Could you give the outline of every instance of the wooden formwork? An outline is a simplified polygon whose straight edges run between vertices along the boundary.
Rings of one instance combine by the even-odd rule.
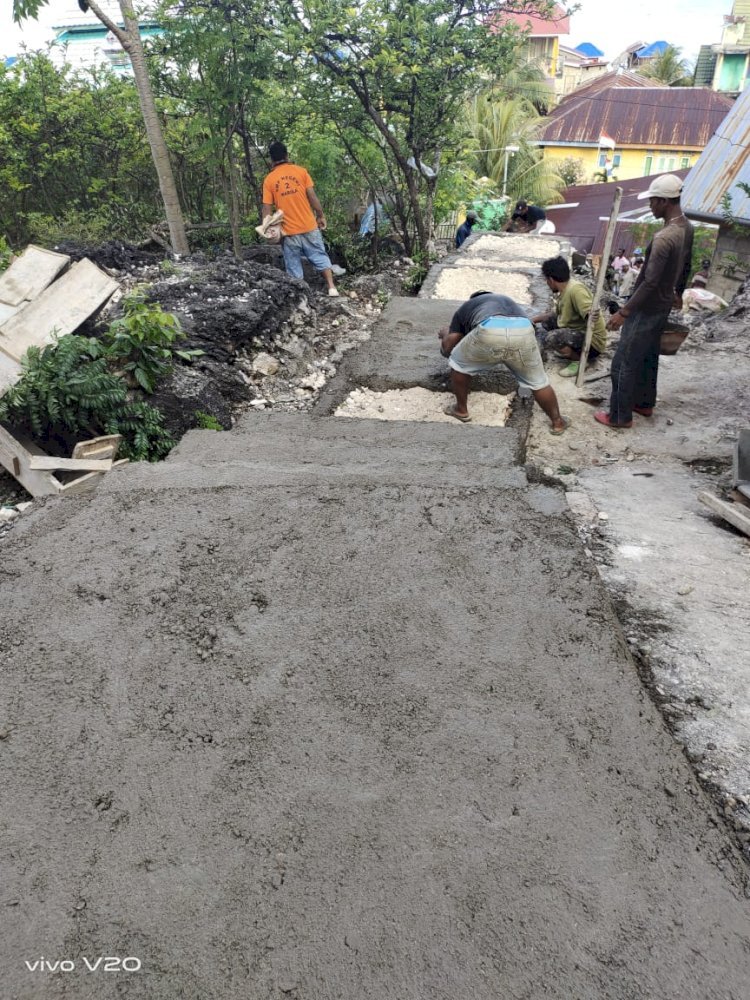
[[[115,466],[124,464],[128,460],[116,461],[117,450],[121,441],[121,435],[108,435],[81,442],[75,445],[71,458],[51,456],[32,441],[14,432],[5,425],[0,424],[0,462],[24,487],[34,497],[53,495],[70,495],[96,486],[103,474]]]

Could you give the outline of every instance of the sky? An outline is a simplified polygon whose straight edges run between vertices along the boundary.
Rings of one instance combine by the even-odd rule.
[[[591,42],[604,51],[606,59],[612,59],[631,43],[642,40],[648,43],[663,39],[683,49],[683,56],[694,61],[701,44],[720,41],[724,15],[731,12],[733,0],[622,0],[621,4],[608,0],[580,0],[580,10],[572,16],[570,37],[563,42],[574,47],[584,41]],[[62,12],[78,8],[68,0],[53,0],[41,14],[38,23],[26,22],[20,30],[13,24],[11,16],[12,0],[0,0],[0,54],[15,54],[22,40],[31,48],[41,45],[51,36],[50,29],[52,24],[60,21]]]
[[[682,49],[682,56],[694,62],[701,45],[720,42],[723,25],[723,16],[732,12],[732,0],[624,0],[620,3],[614,3],[609,0],[580,0],[580,9],[572,16],[569,40],[572,47],[586,41],[591,42],[604,52],[608,60],[613,59],[629,45],[640,40],[648,43],[664,40]]]

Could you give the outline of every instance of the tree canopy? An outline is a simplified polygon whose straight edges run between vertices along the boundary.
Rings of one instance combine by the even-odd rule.
[[[409,252],[429,252],[436,208],[458,194],[456,164],[470,132],[464,110],[480,91],[493,84],[508,97],[523,94],[538,108],[545,107],[545,88],[536,71],[517,56],[525,34],[507,14],[549,15],[555,5],[549,0],[345,0],[166,0],[156,12],[164,31],[138,56],[139,38],[131,0],[118,0],[124,19],[115,31],[132,60],[147,134],[169,218],[178,210],[177,195],[196,223],[205,218],[230,220],[237,243],[241,220],[257,210],[261,179],[267,168],[264,152],[271,139],[286,140],[293,157],[315,159],[313,176],[322,193],[336,200],[328,216],[346,220],[346,204],[374,199],[387,202],[389,214]],[[12,0],[15,20],[35,16],[50,0]],[[83,0],[93,14],[113,29],[95,0]],[[176,187],[171,197],[164,194],[169,171],[176,171]],[[167,145],[159,152],[159,130]]]

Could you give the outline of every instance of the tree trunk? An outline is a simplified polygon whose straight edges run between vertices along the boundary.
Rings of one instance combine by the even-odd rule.
[[[241,213],[238,171],[234,153],[233,142],[234,137],[233,126],[229,126],[226,149],[229,192],[229,215],[234,257],[240,261],[242,257],[242,248],[240,236],[240,229]]]
[[[182,213],[170,160],[154,99],[136,15],[133,8],[132,0],[119,0],[125,26],[125,39],[123,43],[132,64],[134,79],[154,164],[156,170],[168,225],[172,249],[175,254],[184,255],[190,252]],[[92,4],[92,12],[98,13]]]

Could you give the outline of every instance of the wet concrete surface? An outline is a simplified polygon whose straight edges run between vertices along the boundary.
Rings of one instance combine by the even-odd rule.
[[[583,552],[561,492],[524,481],[512,430],[254,415],[230,433],[192,432],[166,464],[115,471],[92,498],[47,503],[17,523],[2,562],[3,810],[0,972],[4,995],[19,1000],[130,998],[421,998],[733,998],[744,997],[750,964],[744,866],[638,680],[604,587]],[[83,962],[101,955],[138,959],[139,973],[89,972]],[[24,964],[40,958],[75,963],[72,972],[30,972]]]
[[[0,761],[2,781],[0,984],[12,1000],[246,1000],[326,1000],[554,998],[561,1000],[744,1000],[750,965],[747,867],[641,682],[604,585],[577,532],[562,489],[526,481],[523,437],[513,428],[345,420],[324,416],[352,387],[429,387],[443,376],[434,333],[457,303],[400,299],[322,395],[316,415],[249,414],[229,433],[191,431],[165,463],[116,469],[93,497],[43,503],[20,519],[4,545],[0,579],[4,618],[0,634]],[[87,971],[99,955],[140,961],[139,972]],[[40,957],[76,966],[70,971],[28,970]]]

